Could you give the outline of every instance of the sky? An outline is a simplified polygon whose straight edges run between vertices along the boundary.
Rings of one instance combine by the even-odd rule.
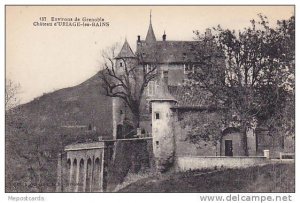
[[[250,19],[257,19],[257,14],[261,13],[267,16],[271,26],[276,26],[276,20],[287,19],[294,14],[294,6],[6,6],[6,78],[10,79],[21,86],[19,96],[21,103],[26,103],[43,94],[79,84],[96,74],[101,68],[101,52],[116,43],[123,43],[126,37],[133,51],[136,47],[137,35],[141,35],[141,39],[145,39],[149,23],[150,9],[152,13],[152,23],[156,38],[160,40],[165,30],[168,40],[193,40],[193,29],[204,33],[205,29],[220,25],[224,28],[239,30],[250,25]],[[48,23],[52,22],[50,17],[59,18],[102,18],[110,26],[92,27],[70,27],[48,26],[34,26],[34,22],[39,22],[41,17],[46,17]]]

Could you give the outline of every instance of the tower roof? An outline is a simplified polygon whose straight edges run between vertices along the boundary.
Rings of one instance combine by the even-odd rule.
[[[170,93],[168,89],[168,87],[163,78],[161,77],[158,83],[158,87],[155,94],[151,99],[151,101],[172,101],[177,102],[177,101]]]
[[[132,58],[136,57],[131,48],[128,42],[127,43],[127,39],[125,39],[125,41],[118,55],[116,56],[118,57],[114,57],[117,59],[122,58]]]
[[[152,18],[151,20],[152,16],[150,11],[150,22],[148,30],[145,41],[149,43],[154,42],[156,42],[156,38],[153,30],[152,23]]]

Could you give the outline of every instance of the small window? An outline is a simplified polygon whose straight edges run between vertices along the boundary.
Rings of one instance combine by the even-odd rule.
[[[123,67],[123,63],[121,61],[120,63],[120,67]]]
[[[146,73],[150,73],[149,72],[152,71],[151,73],[153,74],[157,74],[157,67],[155,65],[147,64],[146,65]]]
[[[160,115],[157,111],[155,114],[155,118],[156,120],[160,119]]]
[[[194,73],[194,65],[188,64],[184,64],[184,74]]]
[[[163,77],[166,78],[168,77],[168,70],[164,70],[163,73]]]
[[[120,115],[124,114],[123,113],[123,110],[120,110]]]
[[[147,86],[148,92],[148,96],[153,96],[155,94],[156,90],[157,82],[155,81],[150,81]]]
[[[156,145],[159,145],[159,141],[156,141]]]

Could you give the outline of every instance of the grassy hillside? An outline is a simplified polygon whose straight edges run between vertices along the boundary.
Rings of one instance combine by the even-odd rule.
[[[124,188],[119,190],[118,192],[196,192],[209,193],[248,192],[295,192],[295,166],[292,162],[288,164],[272,164],[264,166],[258,166],[241,169],[229,169],[221,171],[212,171],[208,174],[203,174],[203,172],[195,171],[171,174],[159,176],[154,176],[142,179],[136,182],[131,184]]]
[[[101,92],[101,81],[98,75],[98,73],[86,81],[76,86],[62,89],[51,93],[45,94],[24,105],[19,106],[20,111],[28,117],[31,117],[33,123],[42,122],[57,126],[57,127],[75,125],[81,125],[95,127],[97,132],[100,135],[110,137],[112,132],[111,128],[112,124],[111,119],[111,98],[104,96]]]
[[[65,145],[76,142],[83,142],[97,140],[98,136],[103,136],[105,140],[111,138],[112,133],[111,104],[111,99],[101,94],[101,80],[97,74],[86,81],[76,86],[63,89],[50,93],[44,95],[26,104],[20,105],[9,112],[6,117],[6,192],[51,192],[55,191],[57,155],[62,150]]]

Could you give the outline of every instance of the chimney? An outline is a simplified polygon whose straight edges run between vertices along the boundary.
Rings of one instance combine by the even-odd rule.
[[[213,38],[212,37],[211,29],[209,28],[207,28],[205,32],[205,38],[209,39]]]
[[[162,37],[163,41],[166,41],[166,35],[164,30],[164,33]]]
[[[137,42],[140,42],[140,35],[136,36],[138,37]]]

